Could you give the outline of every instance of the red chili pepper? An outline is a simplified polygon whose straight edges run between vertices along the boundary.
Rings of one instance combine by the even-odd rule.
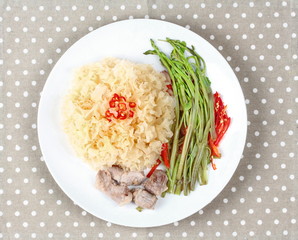
[[[119,101],[123,100],[121,101],[126,102],[126,98],[123,96],[119,96]]]
[[[129,107],[131,108],[135,108],[136,107],[136,103],[134,102],[129,102]]]
[[[113,96],[112,101],[119,101],[119,95],[115,93]]]
[[[214,160],[212,156],[211,157],[210,161],[213,169],[214,170],[218,169],[217,168],[215,162],[214,164]]]
[[[127,114],[123,111],[122,110],[118,110],[117,112],[118,114],[118,118],[122,120],[126,119],[127,118]]]
[[[162,146],[161,156],[166,167],[169,168],[170,168],[170,162],[168,154],[168,143],[163,143]]]
[[[167,90],[173,90],[172,86],[173,85],[169,84],[165,86],[169,89]]]
[[[127,108],[125,103],[119,103],[118,106],[119,110],[121,110],[125,111]]]
[[[227,130],[230,124],[230,119],[231,121],[230,117],[226,120],[228,121],[225,121],[224,127],[220,133],[218,134],[217,138],[214,143],[215,146],[218,146],[223,137]]]
[[[111,100],[110,102],[109,100],[109,105],[112,109],[113,108],[116,106],[115,101]]]
[[[106,114],[106,118],[110,118],[107,120],[111,121],[111,117],[113,117],[116,119],[124,120],[125,119],[128,117],[131,118],[134,116],[134,112],[128,109],[128,105],[131,108],[137,107],[135,102],[129,102],[127,107],[127,105],[126,98],[116,93],[114,93],[113,96],[109,102],[109,107],[111,108],[107,110],[105,116]],[[114,109],[112,112],[110,111],[113,107]]]
[[[180,130],[180,132],[184,137],[186,135],[188,127],[185,127],[183,124]]]
[[[147,178],[149,178],[160,164],[161,164],[161,160],[159,159],[157,159],[156,163],[151,169],[147,175]]]
[[[182,152],[184,144],[183,143],[179,145],[178,152],[180,154],[182,154]]]
[[[130,110],[129,111],[128,115],[131,119],[134,115],[134,112]]]
[[[209,134],[209,139],[208,139],[210,150],[211,148],[211,156],[213,156],[219,158],[221,157],[221,155],[217,147],[218,146],[215,146],[213,141],[210,136]]]
[[[230,119],[227,114],[226,109],[227,108],[224,104],[218,92],[217,91],[214,95],[214,102],[215,122],[215,129],[217,136],[217,138],[213,140],[214,145],[218,147],[219,143],[223,137],[227,130],[230,124]]]
[[[105,113],[105,116],[109,118],[110,117],[113,115],[108,109]]]

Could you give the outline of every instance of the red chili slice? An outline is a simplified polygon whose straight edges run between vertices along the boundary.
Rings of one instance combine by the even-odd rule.
[[[136,107],[136,103],[134,102],[129,102],[129,107],[131,108],[135,108]]]
[[[159,159],[157,159],[156,163],[151,169],[147,175],[147,178],[149,178],[160,164],[161,164],[161,160]]]
[[[123,111],[121,110],[116,111],[118,112],[118,118],[121,120],[123,120],[127,118],[127,114]]]
[[[218,146],[224,135],[229,127],[231,119],[230,120],[230,116],[225,122],[223,130],[221,131],[217,137],[216,141],[214,143],[215,146]]]
[[[172,86],[173,85],[169,84],[165,86],[169,89],[167,90],[173,90]]]
[[[214,143],[209,134],[209,141],[208,139],[210,150],[211,148],[211,156],[213,156],[219,158],[221,157],[221,155],[217,147]]]
[[[115,108],[116,104],[115,101],[111,100],[109,103],[109,105],[111,108]]]
[[[123,100],[121,101],[126,102],[126,98],[123,96],[119,96],[119,101]]]
[[[218,169],[217,168],[215,162],[214,164],[214,160],[212,156],[211,157],[210,161],[213,169],[214,170]]]
[[[119,101],[119,95],[115,93],[113,96],[112,101]]]
[[[169,168],[170,168],[170,162],[168,154],[168,143],[163,143],[162,146],[161,156],[166,167]]]
[[[108,109],[105,113],[105,116],[109,118],[110,117],[113,115]]]
[[[127,108],[125,103],[119,103],[118,106],[119,110],[125,111]]]
[[[128,115],[131,119],[134,115],[134,112],[130,110],[129,111]]]

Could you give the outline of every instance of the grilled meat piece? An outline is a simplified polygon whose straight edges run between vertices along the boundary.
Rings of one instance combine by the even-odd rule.
[[[120,205],[124,205],[130,203],[132,200],[132,194],[127,186],[128,185],[120,184],[120,185],[114,180],[113,180],[111,175],[109,171],[103,170],[99,170],[96,177],[96,182],[95,184],[97,189],[98,189],[110,197]]]
[[[150,177],[144,184],[144,188],[151,193],[157,196],[159,196],[165,191],[168,189],[167,184],[168,179],[166,173],[162,170],[158,169],[154,171],[154,172]]]
[[[108,170],[111,174],[112,178],[118,182],[119,183],[125,184],[130,186],[131,185],[140,185],[146,178],[143,172],[135,171],[124,171],[121,167],[117,166],[112,166],[114,167],[110,167]]]
[[[157,197],[153,194],[144,189],[138,188],[140,189],[136,189],[133,193],[133,200],[137,206],[144,208],[151,209],[153,209],[157,201]]]

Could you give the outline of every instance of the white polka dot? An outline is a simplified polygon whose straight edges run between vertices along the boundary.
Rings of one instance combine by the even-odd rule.
[[[235,209],[234,209],[231,211],[233,215],[237,214],[237,210]]]
[[[289,130],[288,133],[288,135],[291,135],[289,136],[293,135],[293,131],[291,130]]]
[[[269,208],[266,208],[265,211],[265,213],[269,214],[271,211]]]

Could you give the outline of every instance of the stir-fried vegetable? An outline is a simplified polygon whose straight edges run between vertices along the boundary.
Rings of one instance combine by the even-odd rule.
[[[158,55],[161,62],[168,72],[172,81],[172,90],[177,104],[175,109],[176,121],[174,125],[174,136],[171,144],[170,157],[170,167],[167,171],[168,179],[168,192],[173,193],[180,194],[182,190],[186,196],[190,191],[195,189],[196,182],[203,185],[208,183],[208,165],[211,159],[211,152],[208,139],[210,134],[211,139],[216,139],[217,135],[215,130],[214,107],[213,95],[211,89],[211,84],[206,74],[206,64],[200,55],[196,52],[194,47],[188,47],[185,42],[168,38],[164,41],[170,43],[173,49],[169,57],[158,48],[152,39],[151,44],[154,49],[146,51],[145,54],[151,54]]]

